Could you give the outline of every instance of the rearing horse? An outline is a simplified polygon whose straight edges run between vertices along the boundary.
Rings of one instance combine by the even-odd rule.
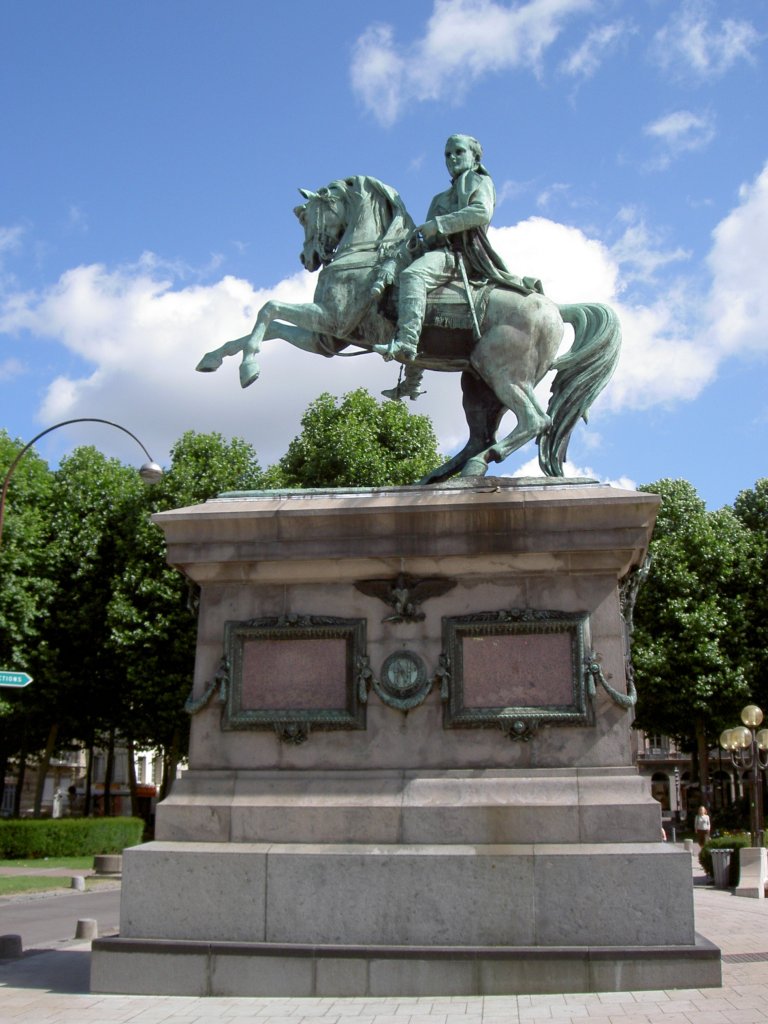
[[[541,470],[548,476],[561,476],[571,434],[580,416],[586,421],[588,410],[613,373],[620,351],[620,330],[617,317],[609,307],[598,304],[558,305],[536,291],[526,295],[504,287],[493,287],[481,314],[477,341],[470,329],[430,326],[423,331],[415,364],[427,369],[460,373],[464,408],[470,435],[464,448],[421,482],[435,484],[459,472],[463,476],[485,475],[491,462],[501,462],[531,439],[537,440]],[[280,338],[305,351],[326,356],[338,355],[352,343],[365,351],[394,337],[395,321],[370,296],[377,266],[403,248],[415,227],[397,192],[373,177],[359,176],[335,181],[316,193],[300,190],[306,202],[294,210],[306,232],[301,261],[308,271],[320,270],[313,303],[291,304],[271,299],[260,309],[252,332],[207,353],[196,368],[204,373],[218,369],[224,358],[241,352],[240,386],[247,387],[259,377],[257,357],[262,341]],[[546,413],[533,390],[551,368],[556,372]],[[502,417],[509,409],[518,420],[513,430],[499,441],[496,436]],[[565,322],[574,326],[575,338],[570,350],[557,359]]]

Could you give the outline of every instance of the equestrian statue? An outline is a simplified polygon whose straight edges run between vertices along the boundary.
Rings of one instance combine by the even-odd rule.
[[[313,302],[298,305],[270,299],[259,311],[252,332],[205,354],[196,369],[206,373],[220,368],[224,357],[241,353],[240,382],[246,388],[260,376],[257,358],[263,341],[280,338],[305,351],[325,356],[373,353],[402,364],[400,381],[382,394],[394,400],[419,398],[424,370],[459,372],[469,436],[465,447],[421,482],[438,483],[454,475],[484,476],[491,462],[501,462],[533,438],[538,443],[540,467],[546,476],[561,477],[571,433],[610,379],[619,357],[621,337],[617,315],[607,306],[594,303],[558,305],[544,295],[539,280],[514,276],[491,246],[486,232],[495,206],[495,188],[482,162],[482,147],[472,136],[452,135],[446,143],[445,158],[452,185],[433,199],[425,222],[417,227],[394,189],[369,175],[337,179],[317,192],[300,189],[305,202],[294,209],[306,235],[300,261],[311,272],[320,270]],[[533,389],[551,369],[555,371],[548,407],[544,411]],[[498,440],[499,423],[507,410],[517,418],[513,431]],[[575,328],[571,349],[558,357],[565,322]]]

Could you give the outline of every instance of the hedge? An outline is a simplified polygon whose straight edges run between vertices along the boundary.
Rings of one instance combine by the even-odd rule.
[[[739,884],[740,864],[738,851],[742,848],[751,846],[751,836],[747,833],[739,833],[730,835],[722,835],[709,839],[699,852],[699,863],[708,876],[713,876],[712,849],[731,849],[735,852],[730,861],[729,887],[735,887]]]
[[[24,859],[51,857],[88,856],[99,854],[119,853],[126,847],[138,845],[142,840],[145,823],[141,818],[118,817],[84,818],[0,820],[0,857],[7,859]]]

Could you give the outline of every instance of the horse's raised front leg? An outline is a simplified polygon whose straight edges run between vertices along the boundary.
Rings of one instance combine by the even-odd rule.
[[[323,308],[314,303],[300,304],[291,304],[272,299],[260,309],[253,329],[250,334],[228,342],[216,349],[206,353],[197,366],[197,371],[212,372],[220,367],[224,358],[242,352],[242,359],[239,372],[241,386],[245,388],[257,380],[260,372],[257,356],[263,341],[272,338],[283,338],[293,344],[308,351],[318,352],[322,351],[312,336],[321,333],[333,334],[333,329]],[[282,320],[288,323],[274,325],[274,321]]]
[[[247,341],[251,338],[251,334],[229,341],[225,343],[217,349],[207,352],[196,366],[196,370],[200,372],[215,372],[222,364],[224,357],[232,356],[242,351]]]

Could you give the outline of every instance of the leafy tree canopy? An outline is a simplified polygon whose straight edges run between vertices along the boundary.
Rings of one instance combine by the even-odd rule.
[[[44,616],[52,598],[53,588],[48,569],[48,547],[53,477],[46,464],[34,451],[29,451],[18,464],[8,484],[0,560],[0,663],[7,669],[27,669],[34,664]],[[3,478],[23,447],[22,442],[12,440],[4,430],[0,430],[0,474]]]
[[[319,487],[404,485],[413,483],[440,464],[435,434],[427,416],[410,414],[403,403],[386,401],[380,403],[362,388],[346,394],[339,401],[326,392],[310,404],[301,421],[302,431],[290,444],[286,455],[268,471],[267,483],[274,487]]]
[[[663,480],[640,489],[661,495],[662,502],[650,550],[651,568],[646,584],[640,589],[634,616],[633,656],[639,697],[635,724],[646,731],[675,736],[691,749],[697,736],[715,740],[724,724],[732,721],[749,695],[748,675],[742,660],[746,617],[744,577],[752,545],[751,534],[729,508],[710,513],[690,483],[682,480]]]

